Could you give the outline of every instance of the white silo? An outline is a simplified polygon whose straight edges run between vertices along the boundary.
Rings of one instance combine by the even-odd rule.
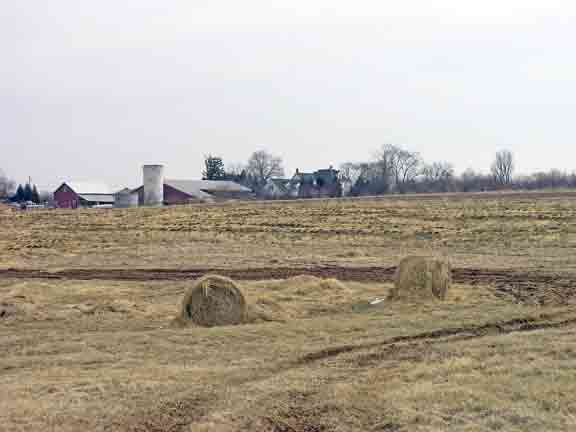
[[[158,207],[163,205],[164,197],[164,165],[144,165],[143,170],[143,204],[146,206]]]

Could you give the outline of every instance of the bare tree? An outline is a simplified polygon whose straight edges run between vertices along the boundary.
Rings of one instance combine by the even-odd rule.
[[[380,195],[388,192],[390,181],[389,177],[383,168],[382,164],[376,161],[377,162],[365,162],[351,165],[348,176],[353,183],[350,191],[349,192],[350,195]]]
[[[513,154],[509,151],[505,150],[496,153],[495,160],[492,165],[491,170],[492,175],[496,184],[501,186],[504,185],[510,185],[512,181],[512,176],[514,168]]]
[[[341,165],[339,169],[339,181],[343,183],[348,183],[354,185],[362,175],[362,169],[361,164],[354,163],[348,162]]]
[[[338,181],[342,186],[342,194],[345,196],[352,194],[356,185],[363,174],[363,169],[361,164],[356,163],[348,162],[341,165],[339,169]]]
[[[392,183],[394,182],[395,174],[395,168],[397,165],[397,156],[400,149],[393,145],[385,143],[375,157],[375,164],[368,166],[367,164],[364,168],[367,175],[369,171],[373,182],[379,182],[379,188],[384,193],[388,192]]]
[[[396,164],[393,170],[395,177],[396,183],[400,189],[409,183],[413,182],[419,174],[421,170],[421,159],[418,153],[410,152],[402,149],[397,155],[396,160]]]
[[[386,144],[381,149],[376,158],[376,162],[381,172],[381,181],[386,184],[386,190],[388,190],[392,182],[398,190],[403,191],[406,189],[406,185],[413,182],[420,172],[422,161],[418,153],[408,151],[394,145]]]
[[[239,163],[232,163],[234,164],[229,164],[226,169],[226,174],[229,176],[240,176],[246,171],[246,167],[243,164]]]
[[[253,153],[248,162],[246,169],[247,174],[251,180],[254,188],[257,192],[261,190],[271,178],[276,177],[284,176],[284,170],[282,164],[282,160],[280,157],[274,156],[264,150],[260,150]]]
[[[454,169],[451,163],[445,162],[433,162],[435,163],[425,165],[422,170],[422,174],[425,182],[435,182],[453,177],[454,173]]]
[[[0,169],[0,198],[6,198],[13,194],[13,193],[15,189],[15,182],[14,182],[7,177],[4,172]]]
[[[434,163],[425,165],[422,169],[421,173],[422,175],[422,181],[426,190],[431,191],[447,192],[451,188],[451,184],[454,177],[454,168],[449,162],[435,162]]]

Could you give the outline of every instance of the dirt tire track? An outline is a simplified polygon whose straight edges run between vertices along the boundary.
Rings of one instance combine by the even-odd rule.
[[[310,275],[325,278],[334,278],[344,281],[371,282],[392,282],[396,267],[351,267],[334,265],[332,266],[271,267],[236,269],[209,268],[187,269],[70,269],[53,272],[31,269],[0,269],[0,278],[9,278],[28,279],[33,278],[46,279],[101,280],[130,281],[183,280],[196,279],[208,273],[216,273],[239,280],[252,280],[285,279],[299,275]],[[546,273],[530,271],[471,268],[455,268],[452,273],[455,283],[475,285],[494,285],[497,295],[514,301],[518,303],[542,305],[550,304],[565,305],[576,302],[576,275],[568,273]]]
[[[343,280],[369,282],[374,281],[388,281],[393,279],[395,267],[353,267],[331,266],[309,266],[307,267],[271,267],[236,269],[214,268],[182,269],[70,269],[53,272],[33,269],[0,269],[0,278],[30,278],[53,279],[143,281],[158,280],[186,280],[195,279],[209,273],[214,273],[240,280],[252,280],[285,279],[302,274],[328,278],[332,277]]]
[[[255,377],[234,379],[229,380],[227,385],[241,395],[243,385],[249,385],[273,379],[278,375],[300,368],[348,354],[352,356],[341,360],[348,362],[353,362],[356,367],[372,367],[379,362],[396,359],[399,355],[416,352],[421,356],[423,344],[428,348],[444,343],[450,343],[490,336],[576,326],[576,312],[566,309],[555,313],[542,314],[517,318],[505,321],[489,322],[481,324],[450,328],[445,328],[409,335],[392,337],[378,342],[354,345],[346,345],[336,346],[309,353],[294,360],[281,362],[268,368],[260,370],[259,376]],[[316,430],[303,428],[282,429],[282,425],[275,424],[280,428],[275,430],[297,431]],[[369,351],[374,349],[380,349],[374,353]]]
[[[567,310],[552,314],[542,314],[538,316],[529,316],[505,321],[484,323],[484,324],[441,329],[410,335],[393,337],[383,341],[354,345],[345,345],[332,347],[306,354],[294,362],[293,366],[297,367],[350,353],[384,347],[395,347],[399,345],[406,345],[424,342],[441,343],[450,338],[450,341],[475,339],[490,336],[549,329],[556,329],[576,325],[576,313]],[[566,320],[554,321],[566,315],[570,315]]]
[[[355,267],[328,265],[326,266],[277,267],[246,268],[242,269],[216,268],[181,269],[69,269],[52,272],[34,269],[0,269],[0,278],[29,278],[52,279],[147,281],[151,280],[186,280],[198,278],[208,273],[216,273],[242,280],[284,279],[302,274],[327,278],[331,277],[346,281],[371,282],[392,282],[396,267]],[[455,283],[465,283],[532,282],[536,284],[546,284],[569,283],[576,288],[576,275],[569,274],[545,273],[530,271],[487,269],[477,268],[455,268],[452,273]]]

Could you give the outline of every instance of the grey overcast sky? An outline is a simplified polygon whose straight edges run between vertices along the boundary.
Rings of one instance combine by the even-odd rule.
[[[385,143],[394,143],[420,153],[427,160],[449,160],[459,172],[469,167],[487,171],[495,152],[505,148],[514,151],[519,172],[556,168],[576,170],[574,113],[576,102],[576,3],[572,0],[410,0],[395,1],[303,0],[4,0],[0,6],[0,147],[0,168],[20,182],[30,175],[42,187],[51,187],[63,180],[99,180],[118,186],[139,184],[142,163],[164,163],[170,178],[193,178],[200,175],[204,153],[220,154],[227,163],[244,162],[253,150],[264,148],[283,157],[289,175],[296,167],[307,170],[370,158],[374,150]]]

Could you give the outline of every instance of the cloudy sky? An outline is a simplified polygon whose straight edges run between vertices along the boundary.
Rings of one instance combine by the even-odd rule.
[[[199,177],[204,153],[220,154],[229,163],[244,162],[252,151],[263,148],[282,156],[290,173],[296,168],[307,170],[370,158],[375,148],[390,142],[420,153],[426,160],[451,160],[459,172],[467,168],[487,169],[497,149],[512,149],[520,172],[553,168],[576,169],[574,112],[576,107],[576,2],[569,0],[406,0],[393,2],[357,0],[226,0],[20,0],[2,2],[0,9],[0,149],[0,168],[20,182],[30,174],[39,185],[52,186],[63,180],[96,179],[120,186],[138,184],[142,163],[164,163],[171,178]]]

